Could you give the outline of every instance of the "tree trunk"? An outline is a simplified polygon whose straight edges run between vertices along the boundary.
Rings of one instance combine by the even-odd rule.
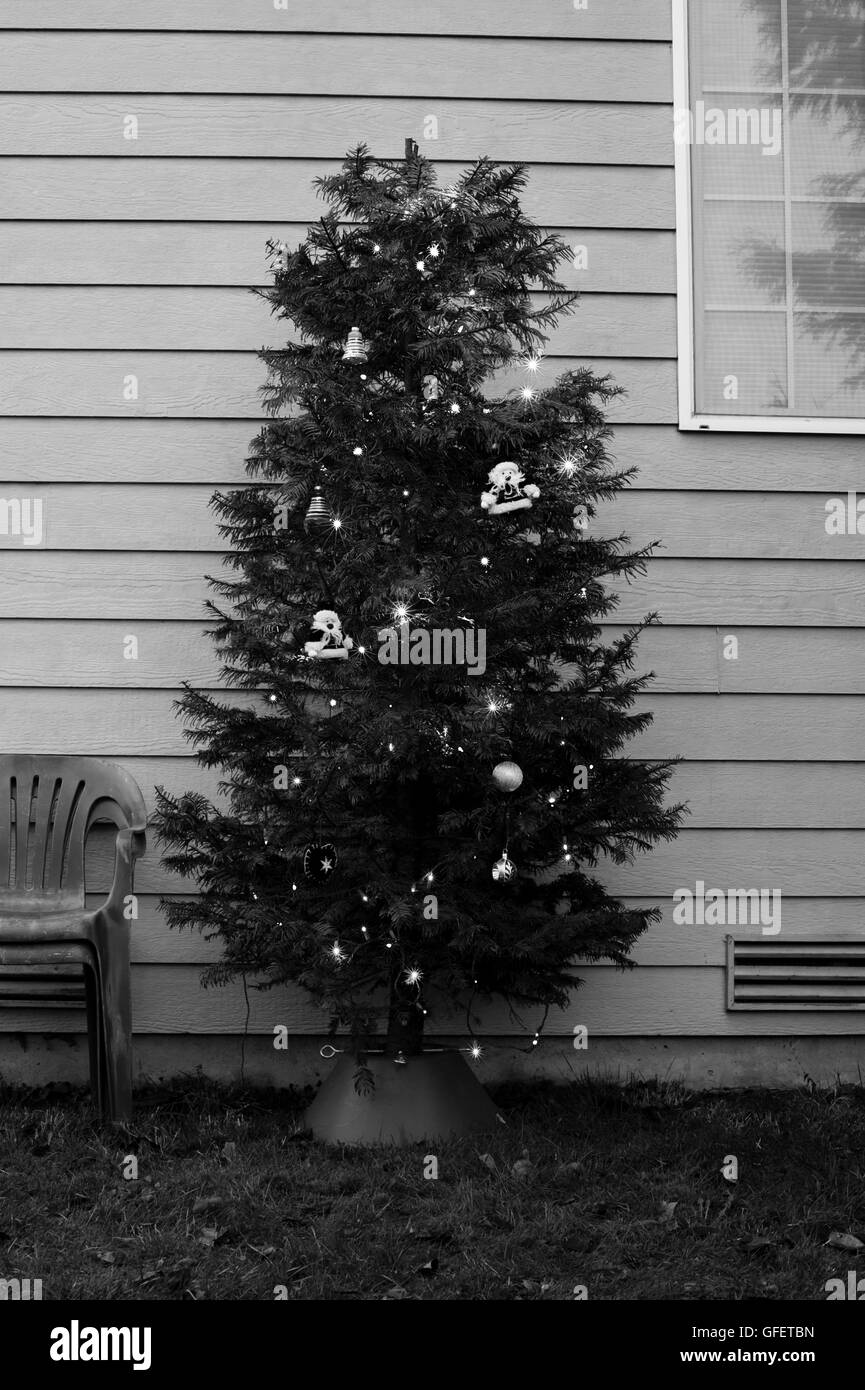
[[[396,1056],[399,1052],[406,1056],[419,1055],[423,1050],[424,1013],[415,998],[406,998],[400,988],[400,981],[398,977],[392,981],[387,1035],[385,1041],[384,1052],[389,1056]],[[416,990],[411,986],[412,994],[416,994]]]

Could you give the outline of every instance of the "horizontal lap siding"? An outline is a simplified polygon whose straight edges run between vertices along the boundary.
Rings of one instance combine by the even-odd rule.
[[[246,287],[266,283],[265,241],[274,236],[295,244],[321,208],[310,185],[360,139],[389,157],[413,134],[451,180],[477,153],[529,163],[528,214],[588,253],[588,267],[564,266],[563,279],[585,297],[551,342],[544,377],[581,363],[612,374],[628,393],[612,406],[617,464],[640,469],[632,491],[597,516],[596,528],[664,545],[645,577],[621,588],[609,635],[656,609],[666,622],[642,638],[639,668],[657,672],[646,706],[656,723],[627,749],[633,757],[683,756],[670,790],[691,809],[680,839],[630,867],[604,867],[602,877],[632,905],[658,907],[662,920],[636,947],[636,973],[590,966],[569,1010],[548,1025],[559,1034],[582,1022],[598,1033],[686,1035],[858,1031],[855,1016],[728,1015],[723,1008],[724,927],[690,928],[672,922],[671,891],[703,878],[708,887],[781,887],[785,933],[860,932],[865,784],[863,580],[858,538],[825,535],[825,502],[861,482],[859,439],[681,435],[676,431],[674,210],[669,0],[622,0],[577,11],[568,0],[442,0],[430,7],[390,0],[290,0],[284,8],[245,0],[80,0],[0,1],[0,496],[40,496],[46,521],[42,549],[11,549],[0,536],[0,725],[6,746],[117,756],[134,773],[152,810],[155,784],[217,796],[218,776],[196,767],[171,708],[182,681],[216,689],[219,672],[204,624],[205,575],[220,572],[220,542],[206,502],[214,488],[242,482],[244,453],[261,417],[259,346],[277,341],[277,325]],[[195,934],[169,934],[157,898],[185,887],[162,870],[155,841],[139,869],[140,915],[133,936],[136,1028],[160,1033],[242,1031],[246,1007],[240,990],[199,991],[198,971],[217,951]],[[298,992],[252,996],[251,1031],[324,1031],[325,1021]],[[111,879],[111,844],[100,834],[91,846],[87,882],[96,895]],[[495,1003],[480,1010],[482,1028],[507,1034],[513,1022]],[[47,1015],[4,1014],[0,1026],[45,1028]],[[723,660],[722,641],[739,637],[739,661]],[[440,1031],[464,1034],[460,1018],[435,1020]],[[138,637],[138,661],[123,659],[127,636]],[[127,116],[138,118],[138,140],[122,138]],[[122,398],[128,376],[138,377],[138,400]],[[51,1029],[79,1028],[76,1019],[51,1016]],[[422,139],[430,116],[438,139]]]

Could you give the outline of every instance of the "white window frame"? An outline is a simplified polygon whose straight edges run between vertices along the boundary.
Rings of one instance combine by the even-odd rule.
[[[686,142],[675,141],[676,235],[678,351],[678,401],[679,429],[685,431],[702,431],[768,433],[865,435],[865,417],[787,417],[751,415],[747,416],[698,414],[695,409],[695,357],[691,153],[691,146]],[[673,45],[674,111],[690,110],[690,88],[688,26],[688,0],[673,0]]]

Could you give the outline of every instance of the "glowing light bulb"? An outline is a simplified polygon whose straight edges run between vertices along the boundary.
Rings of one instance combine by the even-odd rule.
[[[437,244],[430,247],[429,255],[434,258],[438,258],[440,255],[440,249]]]
[[[381,245],[377,243],[373,245],[372,250],[374,254],[380,253],[381,249]]]
[[[426,876],[426,881],[431,884],[434,880],[434,876],[433,872],[429,872]]]
[[[480,562],[483,567],[488,567],[490,563],[489,557],[482,557]]]
[[[474,1060],[479,1060],[482,1055],[482,1047],[476,1043],[471,1046],[470,1054]]]
[[[450,413],[455,414],[461,413],[461,406],[455,402],[450,405]]]
[[[522,389],[521,394],[522,398],[526,401],[530,401],[534,399],[535,393],[531,387],[526,386]]]
[[[394,749],[395,746],[392,742],[388,744],[388,748],[391,753],[395,750]]]
[[[300,786],[302,780],[299,776],[295,776],[292,780],[292,786]]]
[[[335,708],[337,704],[337,703],[336,699],[331,698],[329,702],[331,708]]]
[[[334,517],[332,521],[332,526],[334,530],[338,531],[342,528],[343,522],[339,517]]]
[[[472,289],[469,289],[468,293],[470,297],[475,297],[477,293],[476,289],[474,288],[470,288]]]
[[[561,474],[565,476],[572,476],[578,467],[577,460],[571,455],[563,455],[558,462],[558,468]]]
[[[527,359],[526,366],[527,370],[535,374],[539,369],[542,359],[540,355],[536,355]]]
[[[364,655],[366,651],[365,647],[361,646],[359,647],[358,648],[358,652],[362,655]]]
[[[402,494],[404,498],[408,498],[410,495],[410,493],[408,489],[403,489],[403,490]]]
[[[272,704],[277,702],[277,697],[274,693],[269,696],[269,702]]]
[[[402,622],[406,621],[408,617],[408,608],[404,605],[400,604],[394,607],[394,617],[397,621]]]
[[[425,271],[425,262],[422,260],[418,260],[416,263],[416,270],[420,272]]]
[[[362,455],[364,451],[361,446],[356,446],[353,450],[353,454],[358,457]]]
[[[412,967],[406,971],[406,981],[410,984],[417,984],[423,979],[422,971],[416,967]]]
[[[334,960],[341,961],[344,959],[344,953],[338,942],[331,947],[330,953]]]
[[[498,703],[491,699],[488,703],[488,709],[489,713],[493,714],[497,713],[499,708]]]

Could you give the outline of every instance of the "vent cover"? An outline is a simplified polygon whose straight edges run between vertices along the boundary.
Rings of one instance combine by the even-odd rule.
[[[791,1011],[795,1010],[848,1011],[865,1010],[865,937],[830,939],[819,937],[783,941],[727,936],[727,1009],[734,1010]]]

